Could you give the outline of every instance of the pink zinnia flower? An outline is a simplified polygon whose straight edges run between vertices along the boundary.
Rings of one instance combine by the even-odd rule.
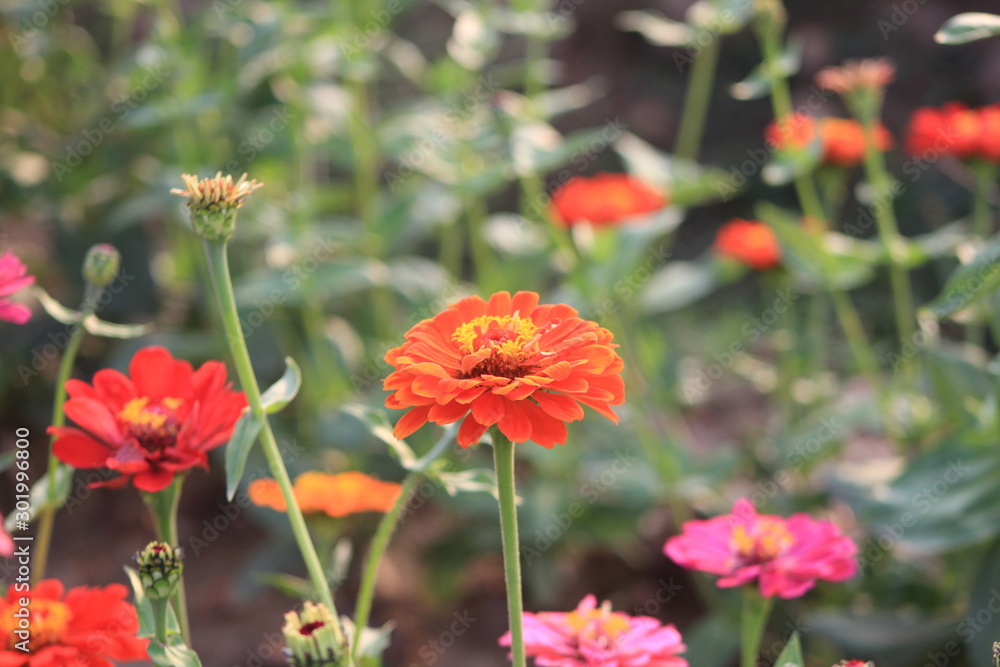
[[[13,539],[5,530],[3,525],[4,521],[4,517],[0,513],[0,557],[6,557],[8,558],[14,554],[15,546]]]
[[[669,539],[664,548],[666,555],[684,567],[723,576],[718,581],[719,587],[736,587],[759,578],[760,593],[765,597],[796,598],[813,587],[818,579],[837,582],[846,580],[856,573],[856,544],[829,521],[818,521],[801,512],[786,519],[775,515],[758,515],[749,500],[741,499],[734,504],[732,514],[705,520],[688,521],[683,526],[682,534]]]
[[[688,661],[676,655],[686,649],[680,634],[673,625],[663,626],[657,619],[650,617],[632,617],[620,612],[612,612],[607,601],[598,609],[594,595],[587,595],[574,611],[567,613],[551,612],[525,613],[523,617],[526,654],[534,659],[537,667],[687,667]],[[509,631],[498,640],[501,646],[511,646],[511,637]]]
[[[35,282],[34,276],[26,275],[27,270],[25,265],[9,249],[0,258],[0,319],[17,324],[24,324],[30,319],[31,311],[28,307],[11,301],[5,298]]]

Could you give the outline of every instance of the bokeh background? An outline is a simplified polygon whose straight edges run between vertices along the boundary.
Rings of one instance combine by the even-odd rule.
[[[288,353],[304,368],[303,394],[275,420],[291,471],[359,469],[392,481],[403,475],[395,459],[343,406],[382,404],[383,355],[410,325],[467,292],[530,289],[586,305],[564,285],[561,261],[546,250],[544,224],[524,214],[518,174],[542,174],[549,190],[561,176],[623,170],[623,159],[606,138],[633,135],[666,154],[674,148],[688,70],[677,65],[685,49],[657,46],[619,23],[625,10],[655,10],[680,21],[690,3],[678,1],[559,0],[536,79],[551,91],[542,121],[522,109],[524,36],[475,17],[495,2],[418,0],[306,2],[156,0],[132,1],[2,0],[0,4],[0,247],[15,249],[47,292],[70,308],[81,300],[80,263],[91,243],[112,242],[123,254],[122,272],[99,316],[109,322],[153,324],[153,332],[137,340],[85,339],[75,376],[86,379],[103,366],[123,368],[138,346],[161,343],[190,361],[226,357],[198,253],[179,199],[168,194],[183,174],[248,173],[267,185],[245,207],[232,248],[233,266],[255,367],[264,385],[280,376]],[[521,448],[522,540],[541,554],[525,561],[527,609],[568,610],[587,592],[613,600],[615,608],[654,615],[723,655],[694,665],[725,664],[726,625],[708,625],[696,584],[660,552],[677,523],[627,418],[621,428],[592,421],[572,427],[570,444],[550,452],[530,444]],[[451,495],[428,483],[394,539],[380,579],[373,621],[395,623],[386,665],[505,665],[495,639],[507,629],[495,502],[488,494]],[[953,13],[996,10],[992,1],[788,0],[789,34],[802,45],[802,65],[791,81],[797,104],[808,99],[816,70],[852,57],[889,56],[898,69],[887,95],[883,121],[900,142],[914,108],[958,99],[976,106],[1000,100],[1000,40],[986,40],[961,47],[936,45],[931,36]],[[271,641],[292,601],[262,573],[303,573],[284,517],[264,508],[227,504],[220,456],[210,471],[191,474],[181,505],[180,532],[203,540],[186,543],[194,646],[207,666],[280,665]],[[678,400],[663,428],[683,430],[686,498],[699,499],[768,490],[755,481],[780,411],[759,374],[729,369],[699,401]],[[152,526],[135,490],[86,490],[87,475],[78,473],[72,505],[58,516],[50,574],[72,585],[125,582],[122,567],[152,536]],[[672,387],[690,364],[709,364],[727,350],[734,331],[773,297],[765,280],[748,277],[646,319],[643,349],[662,364],[644,370]],[[55,368],[68,329],[38,309],[29,325],[0,325],[0,451],[12,450],[15,427],[30,428],[35,474],[43,472]],[[760,147],[772,113],[767,99],[740,101],[728,93],[761,60],[756,39],[746,30],[725,36],[699,161],[728,173]],[[926,619],[960,608],[961,568],[939,569],[939,581],[922,581],[926,564],[902,563],[826,596],[826,603],[859,611],[894,607],[897,620],[912,612],[911,645],[938,641]],[[767,186],[755,174],[737,197],[706,197],[685,209],[668,254],[677,261],[701,257],[727,218],[752,215],[755,200],[795,206],[792,189]],[[897,209],[904,234],[925,233],[969,212],[963,178],[938,165],[901,196]],[[856,299],[866,325],[874,332],[890,327],[884,282],[874,281]],[[379,517],[361,514],[335,527],[362,554]],[[861,430],[839,439],[848,460],[884,450],[881,438]],[[932,265],[914,276],[922,302],[939,292],[949,267]],[[454,454],[454,468],[490,467],[488,450]],[[820,655],[837,656],[834,621],[817,635]],[[807,625],[794,606],[780,611],[772,629]],[[358,580],[355,563],[337,595],[347,610]],[[919,664],[895,647],[881,654],[885,664]],[[7,478],[0,475],[0,511],[14,505]],[[559,516],[576,500],[586,512],[564,526]],[[435,434],[419,432],[410,441],[425,452]],[[488,271],[475,258],[480,251],[495,259]],[[907,156],[895,149],[889,165],[897,169]],[[813,491],[805,481],[794,492],[808,500]],[[833,98],[822,113],[844,115]],[[252,457],[247,470],[263,470],[263,461]],[[834,503],[850,526],[852,512]]]

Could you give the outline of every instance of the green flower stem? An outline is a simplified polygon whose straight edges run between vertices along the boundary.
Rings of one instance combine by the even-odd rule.
[[[523,609],[515,484],[515,445],[494,428],[493,443],[499,505],[508,609],[511,638],[512,667],[526,667],[526,657],[523,632]]]
[[[34,555],[33,584],[44,578],[51,543],[56,512],[61,503],[57,481],[60,475],[61,464],[54,454],[54,443],[57,437],[53,435],[50,439],[48,455],[46,501],[41,511]],[[64,405],[67,398],[66,383],[70,378],[80,346],[86,332],[82,321],[95,312],[99,298],[103,290],[88,284],[86,290],[81,311],[81,320],[74,325],[67,345],[60,362],[56,382],[52,413],[52,426],[57,428],[65,425]]]
[[[990,200],[997,172],[996,165],[985,161],[978,161],[971,166],[975,176],[975,188],[973,194],[972,227],[973,234],[979,241],[988,238],[992,231],[992,214]],[[985,346],[985,328],[976,322],[967,326],[967,337],[969,342],[981,348]]]
[[[184,480],[184,475],[176,475],[170,485],[161,491],[154,493],[143,493],[143,499],[148,508],[156,526],[157,539],[174,547],[180,547],[177,525],[177,517],[181,490]],[[186,645],[190,646],[190,627],[187,609],[184,581],[182,576],[170,600],[180,627],[182,637]],[[164,612],[164,622],[166,616]]]
[[[168,640],[168,610],[169,602],[165,599],[149,600],[152,607],[155,627],[155,640],[161,644],[166,645]]]
[[[409,467],[410,471],[404,480],[399,496],[390,511],[384,515],[379,525],[364,564],[354,618],[355,632],[352,644],[352,658],[357,661],[361,647],[361,638],[369,620],[376,580],[380,565],[389,541],[399,522],[403,510],[408,503],[417,484],[425,477],[428,467],[453,443],[458,424],[450,426],[428,454]]]
[[[358,661],[361,648],[361,638],[369,620],[374,594],[376,580],[380,565],[390,539],[397,526],[403,510],[408,503],[416,486],[424,476],[418,472],[410,472],[403,481],[400,493],[393,507],[385,514],[380,522],[365,560],[354,616],[355,631],[351,647],[353,660]]]
[[[892,179],[886,169],[884,155],[877,145],[876,138],[876,113],[864,113],[860,119],[864,127],[865,143],[865,155],[864,162],[866,174],[875,194],[876,202],[885,204],[872,206],[879,234],[888,258],[897,332],[902,341],[909,342],[913,336],[915,324],[913,297],[907,269],[905,265],[907,251],[905,241],[899,231],[893,204],[893,190]]]
[[[281,456],[277,442],[263,407],[260,391],[240,324],[228,263],[227,250],[225,241],[205,241],[205,251],[213,285],[218,299],[225,335],[241,385],[245,393],[251,412],[262,424],[259,438],[270,469],[280,488],[287,505],[287,512],[293,533],[309,574],[315,592],[335,617],[338,616],[324,570],[311,539],[301,510],[295,498],[291,481]],[[347,640],[339,624],[334,630],[341,645],[347,647]]]
[[[763,598],[753,586],[745,586],[744,591],[744,602],[741,617],[741,667],[756,667],[759,650],[763,636],[773,604],[773,598]]]
[[[695,58],[688,81],[675,150],[675,158],[696,162],[703,135],[721,46],[721,35],[715,35]]]

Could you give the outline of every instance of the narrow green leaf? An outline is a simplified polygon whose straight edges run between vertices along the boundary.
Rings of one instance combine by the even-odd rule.
[[[32,289],[32,293],[39,301],[46,313],[61,323],[69,325],[75,324],[80,321],[81,315],[79,312],[65,307],[52,297],[42,288],[35,285]]]
[[[800,68],[802,60],[802,45],[796,42],[790,42],[780,56],[772,62],[764,62],[754,68],[746,78],[730,87],[730,95],[736,99],[744,101],[759,99],[768,95],[773,81],[783,79],[795,74]]]
[[[227,497],[231,502],[242,478],[246,462],[253,445],[263,425],[262,421],[256,417],[247,409],[237,422],[234,428],[232,436],[226,448],[225,459],[225,464],[227,483]]]
[[[112,323],[101,320],[94,315],[90,315],[83,320],[83,325],[87,332],[93,335],[107,338],[128,339],[139,337],[147,334],[153,330],[153,325],[149,324],[135,325]]]
[[[282,377],[265,391],[261,396],[266,414],[272,414],[280,411],[296,396],[301,386],[301,371],[297,364],[292,357],[286,357],[286,370]]]
[[[977,12],[960,13],[947,20],[941,27],[934,36],[936,42],[942,44],[961,44],[982,39],[1000,34],[1000,16],[992,14]]]
[[[361,420],[371,434],[388,445],[393,453],[397,456],[402,466],[409,470],[418,464],[417,456],[407,444],[393,435],[393,429],[384,411],[379,410],[358,404],[350,404],[342,407],[343,411]]]
[[[647,41],[656,46],[678,47],[691,45],[698,32],[685,23],[674,21],[657,12],[635,10],[622,12],[616,15],[615,22],[618,28],[625,31],[634,31],[640,33]]]
[[[785,647],[775,662],[775,667],[806,667],[802,655],[800,640],[798,632],[793,632]]]
[[[941,319],[952,317],[1000,288],[1000,234],[988,242],[986,246],[969,262],[958,267],[951,275],[941,294],[927,306],[936,318]]]
[[[175,634],[170,636],[165,644],[154,640],[149,643],[147,652],[157,667],[201,667],[200,661],[196,653],[186,645],[180,635]]]

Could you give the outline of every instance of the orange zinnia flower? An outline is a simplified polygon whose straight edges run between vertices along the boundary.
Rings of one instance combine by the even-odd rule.
[[[585,220],[598,227],[613,226],[631,217],[653,212],[667,205],[668,201],[661,193],[639,180],[625,174],[600,173],[591,178],[580,176],[572,178],[554,192],[552,196],[550,217],[565,228]]]
[[[835,118],[814,118],[805,114],[793,113],[779,121],[772,123],[765,131],[766,140],[778,150],[803,149],[816,139],[822,143],[822,163],[848,167],[856,166],[864,160],[864,133],[862,125],[855,120]],[[892,137],[884,126],[878,125],[876,129],[876,142],[879,150],[886,150],[892,146]]]
[[[733,258],[757,270],[765,270],[777,267],[780,261],[781,251],[777,238],[772,229],[762,222],[734,219],[722,226],[716,235],[715,251],[724,257]]]
[[[944,105],[941,109],[926,107],[917,110],[912,117],[907,138],[907,151],[912,155],[950,155],[960,159],[982,159],[993,162],[1000,162],[1000,103],[972,110],[962,103],[953,102]]]
[[[385,400],[387,408],[410,409],[397,423],[394,434],[402,439],[426,423],[449,424],[464,418],[456,439],[463,448],[476,443],[489,427],[495,425],[513,442],[533,441],[548,448],[566,442],[566,423],[583,418],[585,404],[616,423],[619,419],[610,406],[624,403],[623,362],[616,353],[612,332],[579,317],[577,311],[566,304],[538,305],[539,294],[523,291],[512,296],[507,292],[494,293],[488,302],[477,296],[465,298],[441,313],[414,326],[406,335],[406,343],[386,353],[385,360],[397,369],[384,381],[384,388],[394,393]]]
[[[304,513],[325,513],[334,518],[341,518],[352,514],[373,511],[386,513],[395,503],[401,491],[400,484],[380,481],[361,472],[350,472],[333,474],[311,471],[299,475],[294,482],[293,489],[297,503]],[[280,511],[287,511],[287,506],[277,482],[272,479],[256,479],[249,485],[248,494],[253,503]]]

